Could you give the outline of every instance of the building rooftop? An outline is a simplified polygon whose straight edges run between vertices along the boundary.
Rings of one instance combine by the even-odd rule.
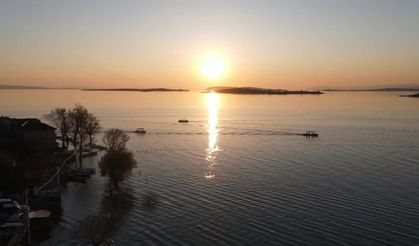
[[[11,122],[12,127],[16,128],[14,129],[26,130],[30,131],[31,130],[35,131],[44,130],[55,130],[55,128],[51,126],[41,122],[39,119],[33,118],[20,118],[22,119],[5,117],[0,117],[0,119],[7,120]]]
[[[21,124],[20,124],[19,128],[26,131],[31,131],[48,130],[55,130],[55,128],[39,121],[38,122],[30,120],[29,121],[25,121]]]

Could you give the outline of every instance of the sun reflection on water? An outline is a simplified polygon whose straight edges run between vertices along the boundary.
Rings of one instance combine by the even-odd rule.
[[[210,92],[212,93],[207,94],[208,119],[208,125],[207,129],[208,135],[208,147],[206,151],[206,159],[208,163],[208,168],[206,172],[204,178],[211,179],[215,177],[214,171],[216,163],[216,154],[219,150],[217,143],[217,139],[219,131],[217,127],[218,121],[218,110],[219,96],[214,92]]]

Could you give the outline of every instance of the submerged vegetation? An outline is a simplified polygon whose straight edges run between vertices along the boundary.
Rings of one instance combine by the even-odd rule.
[[[90,244],[95,246],[106,245],[108,244],[108,238],[111,227],[113,220],[109,213],[105,215],[92,215],[87,217],[82,221],[78,225],[75,230],[77,237],[82,240]]]
[[[122,182],[131,170],[136,166],[136,162],[133,153],[126,148],[126,144],[129,140],[129,136],[120,129],[111,129],[106,131],[103,137],[103,142],[105,143],[108,152],[102,157],[98,164],[101,171],[102,175],[106,175],[109,177],[111,186],[111,193],[119,191],[119,182]]]

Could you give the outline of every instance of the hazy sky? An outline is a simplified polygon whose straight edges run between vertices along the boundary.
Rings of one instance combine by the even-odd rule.
[[[36,1],[0,0],[0,83],[69,87],[142,87],[203,88],[213,84],[283,88],[304,88],[318,85],[351,86],[419,82],[419,0],[389,1],[385,0],[285,1],[237,1],[219,0],[201,1],[197,0],[183,1],[170,0],[164,1],[95,1],[89,0],[73,1]],[[211,82],[199,73],[199,64],[203,58],[214,53],[227,64],[227,73],[221,81]]]

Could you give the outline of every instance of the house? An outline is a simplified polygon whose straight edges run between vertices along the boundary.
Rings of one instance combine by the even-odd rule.
[[[48,184],[32,198],[31,202],[37,206],[41,206],[44,202],[56,201],[60,202],[59,176],[55,176],[59,166],[67,156],[65,153],[58,152],[56,140],[55,128],[43,123],[39,119],[29,118],[20,119],[5,117],[0,117],[0,192],[19,194],[25,189],[36,191],[45,184]]]
[[[57,148],[55,128],[41,122],[39,119],[31,118],[15,119],[17,118],[0,117],[0,133],[3,138],[8,139],[14,141],[22,148],[31,151],[43,151],[47,152],[56,150]]]
[[[23,172],[25,179],[29,185],[33,187],[35,191],[48,182],[48,185],[37,194],[38,197],[60,197],[59,182],[59,176],[54,177],[60,165],[63,161],[63,156],[55,154],[47,153],[32,153],[32,154],[24,156],[20,158],[20,164],[25,167]]]

